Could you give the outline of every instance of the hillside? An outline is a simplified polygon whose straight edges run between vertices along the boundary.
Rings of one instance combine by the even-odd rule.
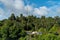
[[[38,17],[32,15],[32,16],[27,16],[27,17],[23,16],[21,13],[20,16],[15,16],[14,14],[11,14],[11,16],[8,19],[5,19],[0,21],[0,40],[60,40],[60,17],[59,16],[56,16],[53,18],[53,17],[45,17],[45,16],[42,16],[39,18]],[[35,32],[35,33],[34,32]],[[33,34],[34,33],[34,34]],[[38,34],[39,33],[39,34]]]

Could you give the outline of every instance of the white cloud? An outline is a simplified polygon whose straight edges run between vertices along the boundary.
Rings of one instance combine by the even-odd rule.
[[[21,0],[15,0],[14,2],[14,6],[16,9],[20,9],[20,10],[24,9],[24,2]]]
[[[4,15],[4,11],[1,7],[0,10],[0,15]]]
[[[0,2],[2,2],[4,4],[5,8],[6,13],[5,11],[6,14],[5,16],[8,15],[6,16],[10,16],[13,11],[15,15],[20,15],[18,14],[23,13],[24,9],[24,4],[23,0],[0,0]]]
[[[42,7],[38,8],[36,8],[34,9],[34,13],[40,15],[40,16],[48,14],[49,9],[45,6]]]
[[[56,6],[50,9],[53,9],[55,13],[60,14],[60,6]]]
[[[1,1],[4,5],[9,6],[11,7],[14,1],[15,0],[0,0],[0,3]]]
[[[9,7],[12,8],[12,7],[17,9],[21,9],[19,10],[23,9],[24,5],[24,4],[23,0],[0,0],[0,2],[2,2],[5,6],[9,8]]]
[[[5,6],[5,13],[4,11],[4,10],[0,8],[0,13],[3,13],[1,14],[0,14],[1,17],[0,18],[3,17],[1,15],[4,15],[2,14],[7,13],[3,16],[8,16],[7,17],[11,15],[11,14],[13,11],[15,15],[19,15],[21,13],[26,16],[27,14],[28,11],[29,13],[29,15],[40,16],[45,15],[49,15],[50,13],[50,17],[52,15],[56,16],[54,15],[60,13],[60,6],[56,6],[54,1],[54,4],[52,1],[53,5],[54,6],[49,7],[49,8],[45,6],[42,6],[38,8],[36,8],[32,5],[26,5],[24,4],[24,0],[0,0]],[[50,1],[50,3],[51,3],[51,2]]]
[[[26,10],[24,11],[28,14],[26,15],[32,15],[33,14],[33,10],[34,10],[33,6],[29,5],[26,5],[24,10]]]
[[[60,7],[56,9],[57,13],[59,13],[60,15]]]
[[[60,14],[60,5],[56,5],[54,6],[53,6],[49,8],[51,12],[52,10],[53,12],[58,14],[59,12]]]
[[[10,13],[10,15],[12,11],[13,13],[14,11],[15,15],[19,15],[21,13],[25,14],[23,15],[28,15],[25,13],[29,12],[29,15],[46,15],[48,10],[46,6],[44,6],[39,8],[35,8],[31,5],[25,5],[23,0],[0,0],[2,2],[6,5],[4,6],[8,6],[5,8],[7,9],[7,13],[11,12]]]
[[[25,5],[25,10],[28,11],[32,11],[33,9],[33,7],[29,5],[27,5],[26,7]]]

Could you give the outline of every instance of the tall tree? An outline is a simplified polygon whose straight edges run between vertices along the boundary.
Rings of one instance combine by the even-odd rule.
[[[11,20],[16,20],[14,13],[13,12],[9,18]]]

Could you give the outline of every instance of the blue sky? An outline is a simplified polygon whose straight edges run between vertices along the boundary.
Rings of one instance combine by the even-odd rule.
[[[0,20],[7,18],[12,14],[10,13],[14,13],[17,17],[18,16],[22,13],[24,16],[31,15],[37,16],[38,17],[45,16],[49,17],[48,16],[54,17],[55,16],[60,16],[60,0],[0,0]],[[27,13],[28,11],[28,15]]]

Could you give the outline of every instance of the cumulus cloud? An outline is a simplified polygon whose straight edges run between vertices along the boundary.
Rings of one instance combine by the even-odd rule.
[[[34,9],[34,13],[40,15],[40,16],[48,14],[48,10],[49,11],[47,7],[45,6],[37,8]]]
[[[48,9],[47,8],[46,6],[41,7],[37,8],[35,8],[31,5],[25,5],[23,0],[0,0],[4,5],[5,3],[5,6],[8,6],[6,8],[8,12],[6,12],[11,14],[11,12],[14,12],[15,15],[20,15],[18,14],[23,13],[23,15],[28,15],[29,14],[30,15],[41,15],[39,16],[47,14]],[[28,14],[26,13],[28,12]]]
[[[15,0],[14,2],[14,6],[16,9],[20,9],[20,10],[24,9],[24,2],[21,0]]]
[[[25,5],[25,10],[28,11],[32,11],[33,9],[33,7],[29,5],[27,5],[26,7]]]
[[[49,8],[45,6],[42,6],[38,8],[33,7],[35,6],[29,5],[25,5],[24,0],[0,0],[0,3],[1,1],[3,5],[4,3],[5,9],[5,10],[0,8],[0,16],[1,16],[0,19],[2,16],[1,15],[3,15],[7,17],[11,15],[12,12],[16,15],[20,16],[18,15],[21,14],[21,13],[26,16],[29,14],[30,15],[39,16],[39,17],[43,15],[47,15],[51,16],[53,12],[54,17],[55,16],[57,16],[54,14],[60,13],[60,6],[56,6],[54,1],[53,6],[49,7]],[[50,3],[52,2],[50,1],[49,1]],[[5,12],[4,13],[4,11],[5,11]],[[28,13],[27,14],[27,12],[28,12]]]
[[[1,2],[5,5],[9,7],[10,5],[10,8],[13,4],[14,0],[0,0],[0,2]]]
[[[7,8],[6,8],[8,12],[10,12],[11,14],[12,10],[15,14],[18,14],[22,13],[28,15],[26,14],[28,11],[29,15],[38,14],[39,15],[43,15],[47,13],[47,8],[45,7],[35,8],[34,9],[32,5],[25,5],[23,0],[0,0],[1,2],[5,4],[6,7],[7,5]],[[21,13],[19,13],[19,12],[20,12]]]

